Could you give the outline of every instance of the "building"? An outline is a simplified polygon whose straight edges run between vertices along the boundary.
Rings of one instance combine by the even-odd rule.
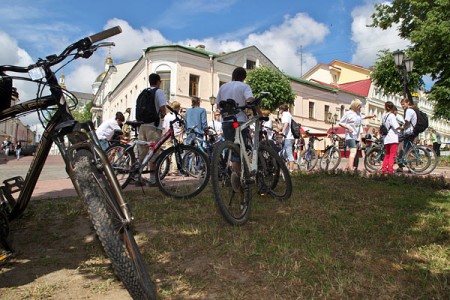
[[[167,45],[150,47],[144,50],[141,56],[138,60],[115,65],[109,55],[105,62],[105,69],[93,84],[93,90],[95,94],[92,111],[93,115],[93,122],[98,126],[104,119],[113,118],[117,111],[125,112],[129,108],[133,108],[137,97],[141,90],[149,86],[148,77],[150,73],[157,73],[161,76],[162,82],[161,88],[165,91],[169,103],[175,101],[180,102],[183,108],[190,107],[192,95],[201,98],[201,107],[208,109],[210,119],[214,108],[210,101],[214,99],[220,86],[224,83],[231,81],[231,74],[236,67],[241,66],[249,70],[261,66],[266,66],[278,69],[257,47],[252,46],[228,53],[222,53],[218,54],[207,51],[203,45],[195,47],[189,47],[177,45]],[[295,103],[291,109],[294,118],[312,133],[325,135],[330,126],[330,116],[337,118],[347,109],[354,98],[358,98],[364,101],[365,97],[354,92],[323,84],[299,78],[289,77],[293,91],[296,95]],[[325,146],[325,142],[317,147],[322,150]]]
[[[403,95],[383,95],[383,91],[378,87],[374,85],[370,77],[370,69],[337,60],[335,60],[328,64],[318,64],[306,73],[303,77],[303,79],[344,90],[360,95],[366,99],[365,113],[377,115],[376,120],[370,120],[368,124],[369,129],[374,127],[377,131],[381,123],[381,119],[385,112],[384,105],[386,101],[392,101],[399,109],[400,114],[403,114],[400,103]],[[432,119],[433,113],[433,106],[432,102],[428,101],[424,92],[420,91],[414,94],[416,103],[420,110],[424,111],[429,117],[429,127],[434,129],[442,135],[442,144],[450,142],[450,121],[440,119],[436,120]],[[427,129],[424,133],[420,134],[419,138],[429,144],[430,134]]]

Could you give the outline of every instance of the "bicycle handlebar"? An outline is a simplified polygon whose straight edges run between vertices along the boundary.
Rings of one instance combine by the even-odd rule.
[[[261,101],[266,97],[270,95],[270,92],[261,92],[259,97],[255,98],[253,101],[245,103],[245,105],[243,106],[237,106],[237,109],[243,110],[248,108],[251,109],[255,108],[256,106],[260,105]]]
[[[97,42],[108,38],[118,34],[122,32],[122,30],[120,26],[116,26],[106,30],[90,36],[88,38],[92,44]]]

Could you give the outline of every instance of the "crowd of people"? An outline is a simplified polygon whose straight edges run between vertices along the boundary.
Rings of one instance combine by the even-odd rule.
[[[21,141],[11,142],[11,138],[9,137],[5,137],[5,139],[2,143],[0,147],[1,152],[3,152],[4,156],[4,161],[8,161],[8,157],[11,152],[14,151],[17,160],[20,160],[21,157],[22,145]]]

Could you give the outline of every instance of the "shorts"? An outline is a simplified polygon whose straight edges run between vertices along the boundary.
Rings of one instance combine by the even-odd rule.
[[[159,140],[162,134],[162,130],[148,124],[144,124],[140,126],[139,131],[138,139],[140,140],[147,141],[155,141]],[[139,155],[139,161],[140,159],[141,163],[147,154],[149,149],[147,146],[143,145],[138,145]],[[151,163],[155,163],[158,157],[161,152],[160,148],[153,156],[150,160],[149,162]]]
[[[353,139],[347,139],[346,142],[346,146],[350,149],[354,148],[358,148],[358,143],[360,143]]]

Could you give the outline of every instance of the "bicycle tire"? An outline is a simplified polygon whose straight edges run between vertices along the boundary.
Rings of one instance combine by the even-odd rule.
[[[318,159],[317,152],[313,149],[309,149],[303,152],[302,152],[298,158],[295,162],[295,164],[298,170],[303,171],[310,171],[314,169],[317,163]]]
[[[426,147],[426,148],[429,153],[431,157],[431,162],[429,168],[427,169],[425,174],[428,174],[435,170],[436,166],[437,167],[439,160],[439,158],[436,153],[434,149]]]
[[[175,147],[173,146],[163,151],[159,157],[156,164],[156,183],[159,188],[165,195],[177,198],[190,198],[195,196],[204,190],[209,181],[210,173],[210,165],[206,154],[194,146],[180,144]],[[170,161],[170,164],[176,165],[176,155],[180,154],[181,162],[181,166],[174,169],[172,174],[169,173],[163,176],[164,170],[167,166],[167,161]]]
[[[125,189],[131,180],[131,168],[136,164],[136,160],[135,155],[133,151],[127,150],[127,146],[120,144],[116,144],[107,148],[105,152],[117,178],[122,189]]]
[[[414,147],[409,147],[405,154],[405,165],[409,171],[415,174],[422,175],[428,174],[430,171],[427,170],[431,164],[431,156],[429,153],[427,148],[423,146],[416,146]]]
[[[384,158],[384,149],[381,147],[374,147],[368,151],[365,156],[364,161],[364,165],[365,169],[369,172],[377,172],[381,171]]]
[[[320,159],[319,164],[320,169],[326,171],[334,171],[339,165],[341,161],[341,154],[339,150],[335,147],[334,146],[326,150]]]
[[[230,224],[234,226],[240,226],[244,224],[248,221],[250,215],[252,204],[252,194],[248,184],[240,182],[240,187],[233,187],[232,182],[232,176],[236,176],[231,167],[231,157],[240,157],[240,146],[230,141],[223,141],[215,146],[213,154],[213,157],[211,169],[211,178],[214,197],[217,208],[224,219]]]
[[[129,226],[123,222],[123,217],[118,214],[119,208],[112,194],[110,185],[106,177],[94,165],[93,154],[88,150],[83,149],[77,151],[73,158],[74,183],[78,186],[79,193],[85,204],[91,221],[106,254],[110,260],[117,276],[123,283],[133,299],[156,299],[155,287],[148,274],[144,260],[135,241],[134,237]]]
[[[283,160],[272,147],[266,144],[260,144],[258,154],[258,172],[257,181],[259,193],[266,192],[273,197],[279,200],[288,200],[292,194],[292,180],[288,168]]]

